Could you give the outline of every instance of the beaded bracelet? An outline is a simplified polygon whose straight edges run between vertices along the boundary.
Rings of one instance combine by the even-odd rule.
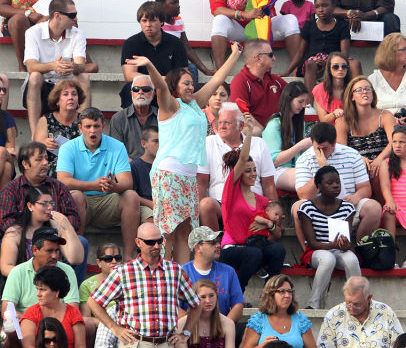
[[[349,9],[346,14],[346,15],[348,19],[352,11],[352,9]]]
[[[240,19],[239,15],[240,11],[238,9],[235,13],[235,19],[238,20]]]

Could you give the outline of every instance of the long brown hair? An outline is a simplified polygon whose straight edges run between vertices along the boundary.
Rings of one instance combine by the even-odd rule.
[[[361,81],[367,81],[370,85],[372,89],[373,99],[371,105],[372,108],[376,108],[377,100],[377,96],[375,91],[371,83],[365,75],[361,75],[352,79],[349,83],[344,93],[344,119],[347,124],[353,130],[358,131],[358,124],[359,118],[358,111],[356,107],[355,103],[352,99],[353,95],[353,89],[355,84]]]
[[[293,133],[295,136],[295,141],[296,143],[303,139],[304,127],[304,108],[300,113],[293,115],[292,121],[293,125],[293,130],[291,129],[290,124],[290,119],[289,115],[291,111],[291,104],[292,100],[304,94],[308,94],[308,90],[302,82],[298,81],[294,81],[289,83],[283,90],[280,97],[279,102],[279,113],[273,115],[271,119],[279,117],[281,125],[280,129],[282,141],[282,150],[290,149],[293,145],[292,140]]]
[[[210,340],[217,340],[222,337],[224,337],[224,332],[222,328],[220,316],[219,306],[218,299],[218,291],[216,286],[214,282],[209,279],[200,279],[193,284],[194,288],[197,293],[201,287],[206,287],[212,290],[216,293],[217,300],[216,301],[216,305],[214,309],[211,314],[210,323]],[[197,323],[193,329],[192,334],[190,340],[191,344],[200,344],[199,327],[199,320]]]
[[[350,81],[351,81],[352,77],[351,71],[349,68],[349,61],[347,57],[341,52],[336,51],[329,54],[326,64],[324,75],[323,83],[325,91],[327,92],[329,97],[328,100],[328,105],[331,105],[330,104],[333,99],[333,77],[331,73],[331,62],[334,57],[339,57],[343,59],[346,63],[348,67],[346,76],[344,78],[344,90]]]

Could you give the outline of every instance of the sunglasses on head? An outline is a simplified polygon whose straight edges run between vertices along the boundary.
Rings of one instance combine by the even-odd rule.
[[[122,260],[122,255],[120,254],[116,254],[118,255],[106,255],[99,258],[99,260],[109,263],[113,261],[114,258],[117,262],[121,262]]]
[[[5,95],[7,92],[7,88],[5,87],[0,87],[0,92],[4,93]]]
[[[47,344],[56,343],[56,336],[49,338],[44,338],[44,344]]]
[[[68,12],[58,11],[60,13],[68,17],[73,20],[74,19],[77,17],[77,12],[67,13]]]
[[[149,246],[153,246],[157,243],[158,244],[162,244],[164,239],[164,237],[162,237],[158,239],[149,239],[137,238],[139,239],[145,243],[145,244]]]
[[[131,89],[132,91],[136,93],[140,91],[141,90],[143,91],[141,92],[147,93],[152,91],[152,87],[148,86],[133,86]]]
[[[272,52],[266,53],[258,53],[258,55],[266,55],[270,58],[273,58],[274,56],[273,50]]]
[[[342,70],[346,70],[350,67],[346,64],[335,64],[330,67],[334,70],[339,70],[341,68]]]

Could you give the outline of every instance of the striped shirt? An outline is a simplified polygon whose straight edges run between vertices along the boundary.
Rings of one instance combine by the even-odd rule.
[[[107,306],[110,301],[115,300],[118,305],[118,323],[127,328],[136,331],[139,335],[146,336],[163,337],[176,327],[178,316],[178,301],[182,300],[192,307],[196,307],[200,303],[198,295],[193,289],[190,281],[184,270],[176,263],[161,259],[157,267],[153,269],[139,256],[134,260],[115,268],[101,284],[90,296],[103,307]]]
[[[311,220],[316,240],[319,242],[328,243],[329,241],[328,218],[330,218],[342,220],[346,220],[355,214],[355,210],[354,206],[350,203],[345,201],[341,201],[341,203],[337,210],[331,215],[327,215],[322,212],[315,206],[311,200],[306,200],[301,204],[297,214],[303,214]]]
[[[178,38],[180,38],[182,33],[185,31],[183,19],[179,16],[174,18],[174,23],[172,24],[165,22],[163,26],[162,25],[162,30],[169,34],[176,36]]]
[[[347,195],[353,195],[356,191],[356,185],[369,182],[369,177],[364,163],[360,154],[355,150],[347,146],[336,144],[334,152],[327,158],[328,164],[336,168],[339,173],[342,186],[340,197]],[[308,183],[315,175],[317,171],[320,167],[316,158],[313,146],[312,146],[299,157],[296,163],[296,190]],[[344,190],[346,194],[342,194]]]

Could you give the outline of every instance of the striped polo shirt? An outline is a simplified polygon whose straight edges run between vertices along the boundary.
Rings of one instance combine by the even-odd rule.
[[[364,163],[360,154],[355,150],[347,146],[340,144],[336,144],[334,152],[327,158],[328,164],[336,168],[339,173],[342,186],[342,193],[345,188],[345,194],[350,195],[354,194],[356,191],[356,185],[369,181],[369,177]],[[309,182],[313,178],[320,167],[316,158],[313,146],[312,146],[299,157],[296,163],[296,182],[295,186],[296,190]],[[341,193],[338,197],[342,197]]]

